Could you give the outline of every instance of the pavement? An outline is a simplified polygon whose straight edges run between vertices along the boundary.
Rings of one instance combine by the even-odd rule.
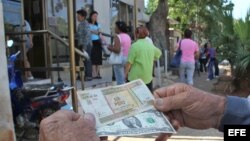
[[[173,135],[170,140],[171,141],[222,141],[223,139],[223,133],[219,132],[219,131],[214,129],[202,130],[196,130],[188,128],[181,128],[176,135]],[[105,87],[113,85],[116,83],[112,81],[112,67],[105,62],[104,61],[104,65],[101,67],[101,71],[100,73],[102,77],[102,79],[96,79],[84,83],[85,87],[85,89],[89,89]],[[156,75],[156,76],[153,81],[154,85],[154,87],[161,87],[170,85],[176,82],[178,82],[178,77],[176,76],[171,75],[171,73],[164,73],[162,69],[160,70],[161,72],[160,77]],[[195,74],[194,81],[194,86],[200,89],[207,91],[212,91],[213,85],[216,81],[217,80],[210,81],[206,81],[207,74],[205,73],[201,73],[200,76],[197,74]],[[109,141],[153,141],[157,135],[147,135],[149,136],[131,137],[109,137]],[[60,74],[62,79],[66,84],[70,84],[70,73],[68,72],[61,72]],[[30,83],[49,83],[51,79],[45,79],[47,80],[27,82]],[[77,87],[80,91],[81,89],[81,85],[80,81],[77,81]],[[53,74],[55,78],[56,80],[57,78],[57,74],[55,71]],[[60,64],[63,65],[68,65],[66,64]],[[160,79],[160,84],[159,81],[159,77]]]

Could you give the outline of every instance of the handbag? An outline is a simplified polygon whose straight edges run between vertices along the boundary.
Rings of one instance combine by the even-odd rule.
[[[171,61],[170,66],[174,68],[179,68],[181,60],[182,53],[181,48],[181,44],[182,40],[181,42],[180,40],[179,47],[176,52],[176,53]]]
[[[118,64],[122,64],[123,62],[123,57],[122,52],[121,50],[119,54],[113,52],[112,51],[108,60],[109,64],[115,65]],[[116,36],[119,38],[119,39],[121,43],[121,40],[119,36],[119,35]]]

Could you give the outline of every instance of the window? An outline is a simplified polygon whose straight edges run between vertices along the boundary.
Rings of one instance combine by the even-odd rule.
[[[67,36],[68,34],[68,25],[67,8],[67,1],[63,0],[49,0],[47,1],[48,13],[48,25],[50,30],[56,33],[60,36]]]
[[[118,20],[120,20],[118,14],[119,16],[119,0],[111,0],[111,28],[110,26],[111,30],[112,35],[113,34],[115,30],[114,31],[115,27],[115,22]]]
[[[75,3],[75,5],[76,11],[80,9],[82,9],[86,10],[89,15],[92,11],[93,9],[93,0],[76,0]]]
[[[13,26],[17,25],[21,25],[21,20],[22,22],[21,16],[22,18],[22,11],[21,13],[22,7],[21,9],[21,4],[20,0],[18,1],[19,0],[14,1],[8,0],[2,0],[3,6],[3,13],[5,26],[5,30],[6,32],[10,32],[13,28]]]

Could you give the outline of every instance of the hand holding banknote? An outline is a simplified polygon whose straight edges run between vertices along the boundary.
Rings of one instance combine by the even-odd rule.
[[[155,107],[169,116],[170,120],[176,129],[179,127],[184,126],[197,129],[218,128],[221,119],[225,108],[225,98],[211,94],[205,92],[184,84],[175,84],[171,86],[159,89],[155,91]],[[79,115],[72,112],[62,112],[62,111],[54,114],[46,119],[42,121],[41,126],[40,137],[40,141],[65,140],[81,139],[82,141],[93,140],[100,140],[97,137],[94,126],[93,117],[89,116],[82,117]],[[154,128],[159,126],[163,123],[167,123],[162,128],[162,129],[172,131],[171,127],[163,117],[162,119],[161,113],[153,110],[151,110],[124,119],[120,121],[102,127],[98,129],[97,133],[101,135],[112,134],[112,135],[131,134],[131,133],[135,134],[134,131],[138,132],[140,134],[150,130],[154,132],[160,129]],[[155,141],[165,141],[171,134],[161,134]],[[142,92],[137,90],[139,89],[134,89],[134,92]],[[143,128],[145,124],[148,128]],[[152,127],[147,126],[152,124]],[[137,87],[141,85],[135,85]]]
[[[163,133],[176,133],[174,129],[164,115],[160,112],[155,109],[153,104],[154,98],[152,94],[142,80],[135,80],[123,85],[102,88],[82,91],[78,91],[78,98],[84,112],[91,113],[96,117],[97,136],[136,136],[148,134]]]
[[[163,112],[170,118],[170,121],[177,130],[179,127],[187,127],[197,129],[203,129],[214,128],[218,129],[225,108],[226,98],[205,92],[197,89],[185,84],[174,84],[173,86],[167,87],[162,88],[155,91],[154,95],[156,99],[155,104],[156,109]],[[162,134],[155,140],[159,141],[163,141],[167,139],[171,134]]]
[[[42,121],[40,125],[40,130],[39,141],[99,141],[99,139],[96,134],[95,125],[95,120],[94,116],[90,114],[86,114],[83,116],[80,115],[71,111],[67,111],[61,110],[48,117],[43,120]]]

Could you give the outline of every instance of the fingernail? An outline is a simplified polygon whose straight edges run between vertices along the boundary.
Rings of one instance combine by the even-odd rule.
[[[87,112],[84,116],[84,119],[90,120],[91,122],[95,122],[95,118],[92,114],[88,113]]]
[[[162,106],[163,104],[163,99],[159,98],[155,100],[155,105],[158,106]]]

